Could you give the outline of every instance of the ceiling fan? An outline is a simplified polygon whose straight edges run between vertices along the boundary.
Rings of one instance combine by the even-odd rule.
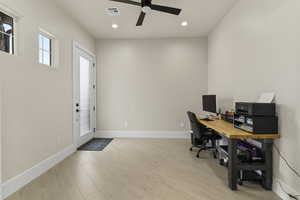
[[[139,2],[134,1],[130,0],[109,0],[112,1],[117,2],[124,3],[136,6],[140,6],[141,8],[141,12],[137,22],[136,26],[142,26],[146,14],[150,12],[152,11],[150,10],[154,10],[171,14],[175,15],[179,15],[181,13],[181,9],[164,6],[160,5],[152,4],[152,0],[141,0],[141,3]]]

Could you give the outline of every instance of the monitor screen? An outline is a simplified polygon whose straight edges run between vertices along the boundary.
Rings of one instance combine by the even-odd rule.
[[[216,95],[204,95],[202,100],[203,104],[203,110],[207,112],[213,113],[217,113],[216,102]]]

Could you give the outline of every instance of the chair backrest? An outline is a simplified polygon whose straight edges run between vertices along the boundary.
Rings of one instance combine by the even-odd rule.
[[[197,116],[193,112],[189,111],[188,110],[187,114],[189,118],[191,126],[191,131],[192,129],[193,134],[198,135],[196,136],[201,137],[207,130],[207,128],[205,126],[198,122]]]

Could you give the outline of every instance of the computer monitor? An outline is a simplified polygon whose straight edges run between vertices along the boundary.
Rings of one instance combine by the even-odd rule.
[[[203,95],[203,100],[202,98],[203,106],[203,111],[209,112],[212,113],[217,113],[216,102],[216,95]]]

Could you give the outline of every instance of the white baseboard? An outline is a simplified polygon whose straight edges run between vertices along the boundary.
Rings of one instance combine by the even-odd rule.
[[[290,186],[285,183],[282,181],[276,178],[274,178],[273,188],[273,192],[275,192],[281,199],[286,200],[291,200],[291,198],[285,193],[281,187],[282,186],[286,191],[292,194],[297,195],[300,193],[300,191],[297,191]],[[281,183],[281,186],[280,185]]]
[[[27,170],[17,176],[10,179],[2,184],[2,196],[4,200],[6,198],[17,191],[50,169],[59,163],[72,154],[76,151],[76,149],[74,145],[72,145],[59,152],[36,165],[30,169]]]
[[[190,137],[190,135],[188,131],[184,132],[186,131],[97,131],[95,135],[96,138],[168,138],[181,139],[185,139]]]

